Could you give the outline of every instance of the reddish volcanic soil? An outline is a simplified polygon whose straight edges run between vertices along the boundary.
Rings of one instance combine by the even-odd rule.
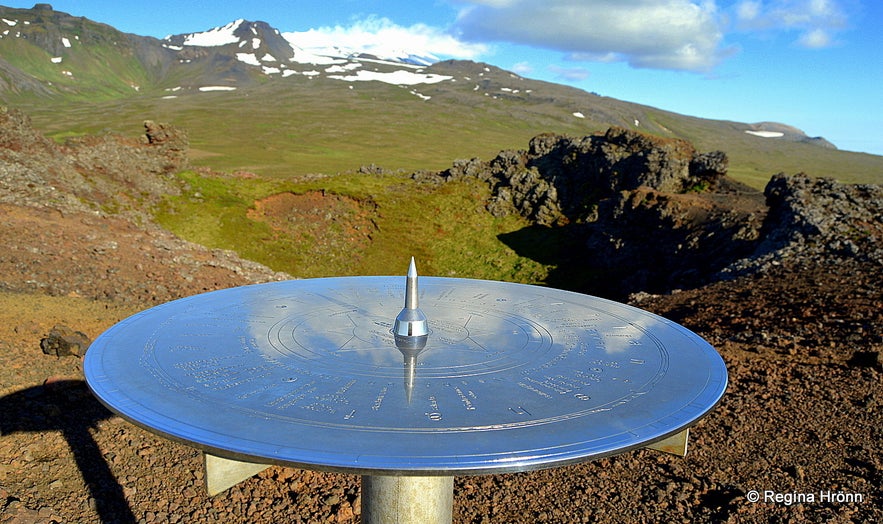
[[[880,353],[883,348],[883,270],[879,264],[815,259],[783,263],[758,274],[664,296],[635,296],[634,304],[682,323],[710,341],[724,355],[731,381],[723,402],[692,430],[689,454],[684,458],[643,450],[580,465],[518,474],[456,478],[453,521],[457,522],[883,522],[883,420]],[[0,523],[165,522],[357,522],[360,514],[360,477],[274,467],[211,499],[204,493],[201,457],[196,450],[156,437],[110,414],[90,395],[83,381],[81,357],[43,354],[40,341],[59,323],[93,337],[130,314],[168,300],[209,290],[286,277],[222,252],[188,244],[159,229],[137,227],[122,219],[4,205],[0,207],[0,400]]]

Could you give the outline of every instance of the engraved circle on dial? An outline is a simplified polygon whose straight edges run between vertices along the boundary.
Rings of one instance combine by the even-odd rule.
[[[530,289],[535,294],[518,297],[517,303],[504,294],[475,295],[428,284],[420,305],[429,319],[430,333],[425,349],[413,359],[411,380],[406,377],[404,355],[396,348],[390,321],[400,307],[400,291],[375,288],[341,291],[334,296],[307,292],[292,296],[276,296],[262,303],[259,311],[244,315],[237,305],[190,318],[191,326],[203,322],[223,331],[247,328],[246,352],[235,345],[192,346],[190,360],[158,358],[156,371],[175,383],[204,410],[232,409],[248,417],[277,420],[311,426],[396,432],[483,431],[542,425],[607,411],[644,396],[664,375],[668,367],[668,353],[649,332],[627,319],[587,304],[550,299],[541,288]],[[254,322],[222,324],[218,319],[249,317]],[[158,340],[150,347],[162,347],[169,342]]]

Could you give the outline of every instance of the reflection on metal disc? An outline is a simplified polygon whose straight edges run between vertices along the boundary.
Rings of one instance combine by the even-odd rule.
[[[587,460],[640,447],[691,426],[719,401],[728,378],[723,361],[710,345],[683,327],[638,309],[586,295],[527,285],[463,279],[420,277],[419,308],[428,320],[425,339],[412,347],[397,342],[393,324],[401,311],[406,282],[400,277],[348,277],[289,281],[228,289],[183,299],[150,309],[119,323],[97,339],[87,353],[84,366],[88,384],[103,403],[132,422],[227,458],[367,474],[455,475],[527,470]]]

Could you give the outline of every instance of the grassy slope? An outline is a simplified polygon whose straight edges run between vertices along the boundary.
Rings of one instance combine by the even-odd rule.
[[[563,108],[554,106],[528,106],[509,100],[485,100],[469,104],[448,103],[439,99],[423,101],[402,88],[376,83],[357,83],[353,86],[337,81],[303,79],[228,93],[192,93],[165,100],[161,91],[113,101],[18,104],[30,114],[37,128],[54,138],[109,130],[130,135],[139,133],[141,121],[148,119],[170,122],[188,131],[195,164],[228,171],[245,170],[276,178],[309,173],[337,173],[373,163],[392,170],[444,169],[456,158],[491,158],[503,148],[526,148],[529,138],[547,131],[583,136],[606,128],[602,123],[574,118]],[[731,175],[761,189],[772,175],[779,172],[831,176],[847,183],[883,181],[883,157],[825,149],[821,147],[753,137],[736,128],[734,123],[686,117],[639,106],[644,123],[655,123],[694,142],[699,150],[723,149],[730,156]],[[624,111],[616,105],[612,111]]]
[[[773,174],[781,172],[792,174],[801,172],[818,177],[832,177],[846,183],[883,183],[883,156],[827,149],[814,145],[753,136],[743,132],[743,126],[733,122],[705,120],[658,111],[652,114],[653,119],[694,144],[700,151],[721,150],[727,152],[730,162],[730,176],[757,188],[763,188]]]
[[[423,274],[541,283],[545,280],[549,268],[528,258],[522,257],[498,240],[498,236],[525,228],[528,224],[518,217],[494,218],[482,208],[489,192],[485,185],[474,181],[446,184],[438,187],[417,183],[400,175],[343,175],[304,181],[272,179],[245,179],[230,177],[206,177],[187,172],[180,176],[189,188],[183,196],[168,200],[156,214],[162,225],[184,237],[208,246],[235,250],[243,256],[301,277],[344,275],[398,274],[403,272],[410,256],[418,257]],[[341,194],[372,205],[365,208],[376,228],[370,230],[371,242],[353,242],[337,220],[326,220],[321,235],[287,234],[248,216],[258,200],[279,193],[303,194],[311,191],[323,191],[327,194]]]
[[[279,92],[267,87],[232,93],[199,93],[168,100],[156,96],[95,103],[66,104],[60,107],[43,104],[21,106],[32,118],[36,126],[49,136],[59,138],[108,130],[131,135],[139,132],[140,121],[148,119],[170,122],[188,131],[195,163],[223,170],[249,170],[265,175],[282,177],[310,173],[334,173],[373,163],[389,169],[441,169],[450,165],[453,159],[474,156],[490,157],[503,148],[524,147],[529,138],[546,130],[517,119],[501,120],[485,111],[462,111],[446,107],[441,110],[396,87],[361,84],[351,91],[345,83],[330,81],[323,88],[324,97],[316,99],[310,86],[292,84],[292,88]]]

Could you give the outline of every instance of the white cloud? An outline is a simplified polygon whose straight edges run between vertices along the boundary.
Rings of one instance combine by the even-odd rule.
[[[744,0],[736,5],[736,18],[738,28],[744,31],[770,31],[797,32],[796,44],[812,49],[828,47],[834,44],[833,34],[845,27],[847,18],[844,8],[839,0],[768,0],[764,2],[756,0]]]
[[[515,73],[521,75],[527,75],[533,73],[534,69],[529,62],[518,62],[512,66],[511,70]]]
[[[590,77],[590,70],[580,67],[571,67],[567,68],[555,65],[548,66],[548,70],[557,75],[558,77],[568,81],[583,81]]]
[[[702,71],[712,69],[728,52],[721,48],[723,37],[719,13],[713,0],[595,0],[589,3],[582,0],[476,0],[460,12],[456,26],[465,39],[475,41],[505,41],[559,50],[567,53],[571,59],[588,60],[625,61],[634,67]]]
[[[822,29],[814,29],[802,34],[798,40],[798,42],[801,46],[814,49],[829,47],[832,43],[832,38],[826,30]]]
[[[736,5],[737,20],[744,22],[749,22],[757,19],[761,11],[762,5],[760,1],[752,0],[745,0]]]
[[[291,32],[283,35],[287,40],[304,49],[339,48],[370,53],[385,57],[400,56],[406,52],[417,56],[467,59],[475,59],[489,50],[486,44],[464,42],[438,28],[423,24],[416,24],[406,27],[398,25],[386,18],[370,17],[347,26],[322,27],[303,32]]]

